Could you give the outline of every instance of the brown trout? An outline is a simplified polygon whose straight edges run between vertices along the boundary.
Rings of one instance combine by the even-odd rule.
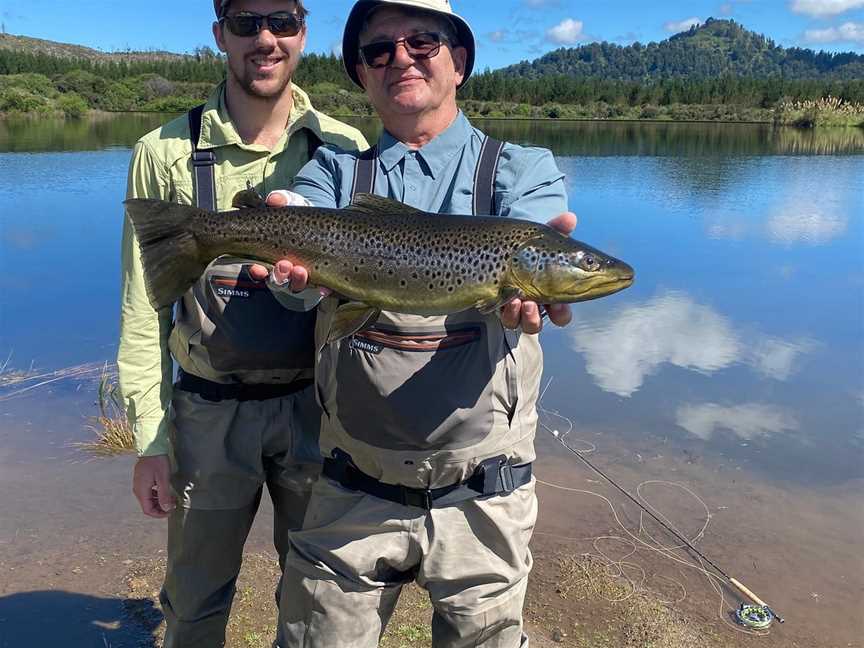
[[[350,334],[347,329],[370,322],[382,310],[421,315],[443,315],[475,307],[486,314],[517,297],[545,304],[577,302],[605,296],[630,286],[635,274],[629,265],[539,223],[512,218],[431,214],[379,196],[359,195],[351,206],[341,209],[306,207],[271,208],[266,206],[214,213],[191,206],[149,199],[126,200],[125,205],[139,242],[148,296],[154,308],[169,307],[191,287],[212,260],[224,254],[273,263],[283,257],[308,269],[310,283],[328,288],[354,302],[343,305],[352,322],[344,322],[336,336]]]

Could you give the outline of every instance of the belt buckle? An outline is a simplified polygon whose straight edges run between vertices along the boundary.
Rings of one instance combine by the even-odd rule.
[[[502,491],[502,485],[506,489],[509,483],[509,490],[512,490],[513,482],[510,467],[507,456],[502,454],[485,460],[478,465],[478,469],[482,472],[482,495],[486,496],[496,494]]]
[[[422,508],[427,511],[432,509],[434,500],[433,499],[432,492],[428,489],[424,490],[416,489],[410,489],[406,487],[402,492],[402,505],[411,506]]]
[[[514,490],[514,483],[512,470],[512,466],[506,459],[498,466],[498,473],[503,492],[510,493]]]

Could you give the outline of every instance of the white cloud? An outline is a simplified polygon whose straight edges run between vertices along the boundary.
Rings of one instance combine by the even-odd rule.
[[[864,7],[864,0],[792,0],[790,7],[793,12],[816,17],[834,16],[850,10]]]
[[[676,423],[696,437],[707,440],[718,430],[724,429],[733,432],[737,437],[747,440],[766,437],[783,432],[796,431],[799,427],[799,423],[793,415],[781,408],[772,405],[757,403],[749,403],[733,406],[723,406],[712,403],[681,405],[676,412]]]
[[[671,21],[664,23],[664,29],[668,32],[673,33],[677,33],[689,30],[693,26],[699,26],[703,21],[697,17],[692,17],[678,21]]]
[[[710,307],[697,303],[683,293],[670,293],[653,298],[642,304],[628,306],[607,317],[603,324],[577,322],[568,330],[572,348],[585,355],[587,371],[601,389],[627,398],[641,387],[647,377],[659,371],[664,364],[709,374],[738,363],[746,365],[762,375],[777,380],[786,380],[794,373],[799,357],[816,346],[814,342],[805,339],[786,340],[754,332],[739,334],[740,327]]]
[[[505,29],[501,29],[492,32],[488,32],[487,36],[491,42],[501,42],[507,39],[508,35],[508,31]]]
[[[547,8],[556,7],[560,5],[560,0],[525,0],[526,5],[531,8]]]
[[[549,40],[555,43],[565,45],[571,45],[576,43],[583,38],[582,30],[583,26],[582,21],[575,20],[571,18],[567,18],[557,25],[547,30],[546,35]]]
[[[808,43],[830,43],[841,42],[864,43],[864,23],[847,22],[837,27],[833,27],[822,29],[811,29],[804,32],[804,41]]]
[[[815,245],[824,244],[841,235],[846,231],[847,223],[846,217],[828,212],[822,206],[815,204],[789,204],[779,209],[767,220],[766,229],[769,239],[774,242],[783,244],[804,243]]]

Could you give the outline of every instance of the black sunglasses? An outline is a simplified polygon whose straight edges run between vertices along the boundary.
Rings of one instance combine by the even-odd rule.
[[[232,34],[241,37],[247,37],[256,36],[266,23],[267,29],[275,36],[279,37],[296,36],[302,28],[304,20],[297,14],[281,11],[265,15],[249,12],[244,12],[233,15],[227,15],[221,18],[219,22],[224,23]]]
[[[436,56],[439,52],[443,38],[441,34],[434,32],[422,32],[393,41],[378,41],[359,47],[361,57],[365,65],[370,68],[382,68],[390,65],[394,59],[397,48],[400,43],[404,45],[408,54],[415,59],[427,59]]]

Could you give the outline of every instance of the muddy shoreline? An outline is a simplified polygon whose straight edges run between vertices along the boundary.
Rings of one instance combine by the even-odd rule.
[[[858,482],[821,490],[767,482],[736,463],[686,453],[662,452],[647,438],[643,444],[621,443],[584,429],[579,436],[597,448],[590,456],[631,492],[639,492],[689,538],[697,534],[706,522],[704,506],[666,481],[685,485],[700,495],[711,517],[697,547],[781,611],[788,621],[761,638],[745,635],[729,619],[739,598],[726,589],[724,602],[702,573],[641,546],[636,552],[611,512],[610,501],[623,525],[640,538],[672,547],[677,541],[641,517],[639,510],[573,457],[566,456],[551,435],[540,431],[536,471],[541,511],[532,546],[535,557],[525,616],[534,644],[585,647],[655,646],[672,648],[757,645],[790,648],[861,648],[864,625],[853,615],[864,594],[861,561],[854,542],[862,527]],[[51,645],[61,636],[65,646],[158,646],[161,617],[155,596],[161,581],[165,526],[138,513],[128,486],[132,457],[90,460],[69,445],[86,437],[85,425],[93,403],[69,386],[51,390],[51,408],[37,407],[46,393],[3,403],[0,433],[0,648]],[[247,547],[248,555],[232,622],[232,647],[266,646],[276,565],[271,546],[271,508],[265,498]],[[408,590],[383,646],[428,646],[429,605],[418,591]],[[693,559],[678,551],[676,555],[692,564]]]

